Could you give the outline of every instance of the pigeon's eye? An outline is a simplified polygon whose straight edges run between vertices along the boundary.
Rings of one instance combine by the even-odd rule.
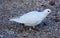
[[[48,12],[49,12],[49,11],[48,10]]]

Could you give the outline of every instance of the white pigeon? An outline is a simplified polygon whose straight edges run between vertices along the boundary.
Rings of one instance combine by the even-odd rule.
[[[42,22],[43,19],[50,13],[51,13],[51,9],[45,9],[44,11],[40,12],[36,11],[32,11],[25,14],[21,16],[14,18],[13,18],[8,21],[14,21],[18,23],[24,23],[26,27],[27,26],[33,26],[33,27],[37,25]]]

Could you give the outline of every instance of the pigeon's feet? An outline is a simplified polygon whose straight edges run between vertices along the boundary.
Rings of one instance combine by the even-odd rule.
[[[34,31],[39,31],[39,28],[37,27],[31,29]]]
[[[29,27],[28,26],[24,26],[24,31],[28,31],[29,29]]]
[[[26,27],[24,23],[20,23],[20,27],[22,24],[23,28],[23,31],[26,31],[30,28],[27,26]]]
[[[24,31],[39,31],[39,28],[37,27],[28,26],[24,26]]]
[[[20,23],[20,25],[24,25],[23,26],[24,31],[39,31],[39,28],[36,26],[25,26],[25,24],[24,23]]]

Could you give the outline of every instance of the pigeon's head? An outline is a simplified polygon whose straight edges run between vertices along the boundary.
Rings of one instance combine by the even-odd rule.
[[[51,9],[46,9],[45,8],[44,13],[48,14],[51,13]]]

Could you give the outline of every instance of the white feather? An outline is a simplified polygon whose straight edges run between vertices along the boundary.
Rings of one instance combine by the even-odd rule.
[[[52,11],[49,9],[45,9],[43,12],[33,11],[23,15],[19,17],[10,19],[10,21],[14,21],[19,23],[23,23],[27,26],[35,26],[40,23],[42,22],[42,20]]]

